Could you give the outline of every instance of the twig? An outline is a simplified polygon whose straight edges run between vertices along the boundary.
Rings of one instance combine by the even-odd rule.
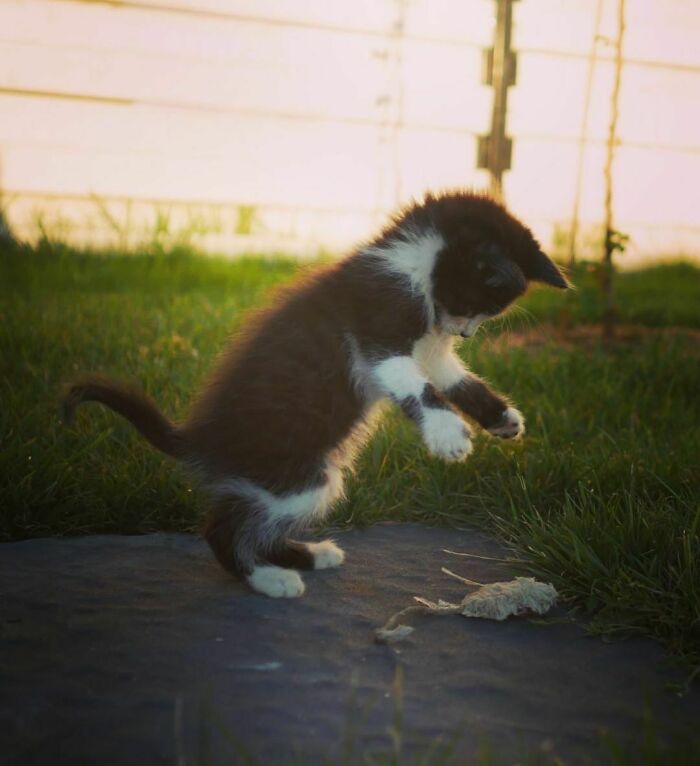
[[[494,561],[500,563],[526,563],[526,559],[508,558],[499,558],[464,552],[458,552],[447,549],[442,549],[442,551],[451,555],[473,558],[484,560]]]
[[[463,577],[459,575],[444,567],[441,567],[441,571],[446,574],[469,585],[477,587],[484,587],[484,584]]]

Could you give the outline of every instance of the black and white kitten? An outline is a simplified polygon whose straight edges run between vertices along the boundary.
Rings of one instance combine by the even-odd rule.
[[[495,436],[517,438],[525,428],[521,413],[464,367],[453,351],[456,338],[472,336],[481,322],[502,313],[534,280],[565,289],[568,282],[540,248],[530,231],[491,198],[462,191],[432,196],[402,212],[374,241],[288,290],[274,306],[256,315],[223,355],[184,423],[174,426],[145,395],[92,376],[72,384],[64,401],[68,417],[81,401],[99,401],[125,417],[157,448],[192,465],[204,478],[212,502],[205,535],[221,565],[246,580],[254,590],[273,597],[299,597],[305,589],[297,569],[337,567],[344,559],[344,552],[332,542],[302,543],[288,538],[321,517],[343,493],[343,479],[379,401],[392,399],[416,425],[431,455],[450,461],[464,460],[473,449],[464,415]]]

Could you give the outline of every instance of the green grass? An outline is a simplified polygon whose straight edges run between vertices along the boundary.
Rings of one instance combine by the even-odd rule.
[[[534,291],[506,323],[544,341],[538,345],[489,341],[499,327],[463,346],[467,362],[520,405],[528,420],[528,437],[518,445],[478,437],[474,455],[463,465],[446,465],[429,457],[411,425],[391,411],[365,451],[332,523],[356,525],[387,519],[445,523],[475,522],[495,531],[527,557],[529,570],[554,583],[570,600],[593,616],[593,627],[602,631],[651,635],[700,668],[700,396],[700,345],[700,271],[688,264],[676,264],[619,276],[620,321],[655,328],[607,348],[588,336],[583,343],[561,342],[555,328],[596,321],[600,314],[593,272],[585,266],[572,277],[580,289],[568,295],[542,289]],[[97,406],[81,410],[73,428],[60,423],[57,403],[62,383],[79,371],[91,370],[140,382],[171,416],[182,416],[193,393],[228,336],[273,286],[296,275],[298,264],[279,258],[228,261],[182,253],[167,255],[82,254],[45,242],[35,249],[6,247],[0,254],[0,359],[2,403],[0,410],[0,540],[104,532],[131,533],[198,529],[201,502],[186,472],[148,447],[127,424]],[[664,332],[668,325],[684,325],[688,331]]]
[[[700,329],[700,269],[687,261],[652,266],[638,271],[621,272],[617,277],[616,288],[619,322],[650,327],[681,326]],[[523,304],[540,320],[546,319],[559,325],[599,322],[602,315],[602,305],[600,297],[601,270],[598,264],[582,263],[570,277],[577,289],[567,294],[549,290],[538,290],[528,296]]]

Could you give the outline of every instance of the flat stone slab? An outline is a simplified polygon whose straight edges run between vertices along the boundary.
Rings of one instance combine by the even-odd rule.
[[[387,729],[392,719],[391,685],[402,667],[404,748],[411,755],[425,751],[433,739],[459,731],[458,757],[472,756],[485,736],[500,762],[509,762],[527,749],[544,747],[573,763],[602,760],[598,732],[605,727],[622,743],[638,741],[645,700],[650,703],[661,732],[688,731],[700,718],[700,696],[696,691],[681,698],[665,690],[666,683],[683,679],[682,672],[669,670],[661,647],[644,639],[605,644],[569,622],[544,622],[518,618],[499,623],[456,616],[418,618],[414,635],[394,646],[374,644],[374,632],[392,613],[412,604],[413,595],[459,602],[467,587],[440,572],[442,565],[481,583],[509,579],[513,575],[497,562],[451,556],[443,548],[489,556],[507,556],[501,547],[479,532],[388,524],[333,535],[348,554],[342,569],[306,573],[307,594],[300,600],[273,600],[249,592],[220,569],[200,538],[174,534],[45,539],[0,545],[0,749],[3,764],[179,764],[249,764],[248,750],[263,764],[320,763],[324,756],[340,760],[345,735],[355,726],[355,751],[389,752]],[[560,608],[549,616],[566,616]]]

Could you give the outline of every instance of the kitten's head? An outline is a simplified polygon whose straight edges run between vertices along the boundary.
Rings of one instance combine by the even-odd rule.
[[[565,290],[569,285],[557,267],[543,252],[530,230],[506,211],[504,207],[486,196],[465,192],[458,192],[435,197],[430,195],[408,214],[408,221],[419,228],[430,227],[440,234],[445,244],[437,254],[432,274],[432,294],[439,324],[446,332],[471,336],[481,322],[499,314],[524,293],[530,281],[541,282]]]

